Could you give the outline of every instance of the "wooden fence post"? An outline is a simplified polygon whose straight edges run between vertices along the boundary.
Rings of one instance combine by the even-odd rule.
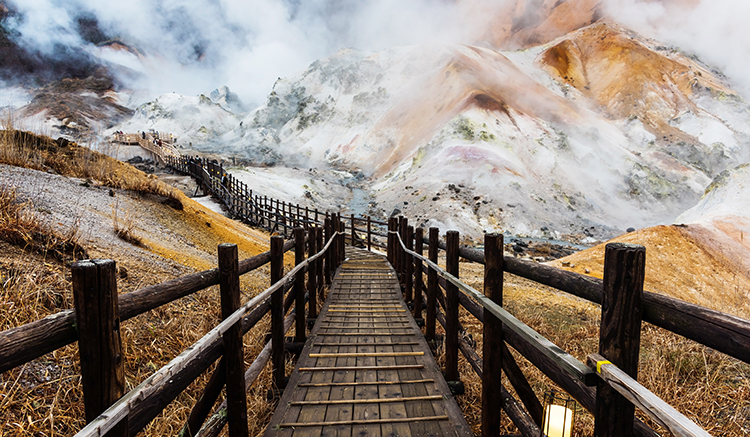
[[[355,229],[355,218],[354,214],[351,214],[350,222],[351,228],[351,246],[355,248],[355,236],[356,238]]]
[[[339,226],[339,232],[341,233],[340,238],[338,241],[338,245],[339,249],[338,254],[336,268],[338,269],[343,263],[345,259],[345,222],[341,218],[341,214],[337,215]]]
[[[435,342],[437,298],[438,282],[437,272],[430,268],[428,272],[427,303],[426,309],[425,334],[427,341]],[[429,227],[428,259],[434,263],[438,262],[439,238],[439,229],[435,227]]]
[[[401,245],[402,244],[396,241],[397,266],[398,273],[402,294],[405,292],[405,261],[406,257]],[[406,230],[408,226],[408,219],[403,216],[399,216],[399,225],[398,234],[402,242],[406,245]]]
[[[608,243],[605,251],[601,325],[600,330],[599,353],[633,378],[637,379],[642,308],[643,285],[645,273],[645,247],[636,245],[620,243]],[[600,437],[629,437],[633,435],[633,425],[635,406],[603,381],[598,381],[595,409],[595,436]]]
[[[324,270],[324,277],[326,286],[331,284],[331,264],[333,257],[332,253],[333,251],[333,244],[331,244],[323,257],[325,261]],[[324,220],[325,244],[327,245],[331,238],[332,234],[332,221],[328,216]]]
[[[372,227],[371,218],[368,214],[367,219],[367,243],[368,251],[372,251]]]
[[[84,398],[86,421],[90,422],[109,407],[124,394],[125,382],[118,303],[115,261],[99,259],[79,261],[72,265],[72,283],[75,310]],[[123,418],[120,422],[108,435],[117,436],[128,436],[128,418]]]
[[[387,245],[387,258],[389,262],[394,268],[397,272],[397,268],[395,260],[395,237],[394,232],[396,232],[397,226],[397,217],[390,217],[388,220]]]
[[[337,213],[331,213],[331,237],[333,240],[331,247],[331,277],[335,276],[335,274],[337,267],[338,245],[338,240],[337,233],[339,230],[338,224],[339,224]]]
[[[414,258],[414,269],[415,279],[414,286],[413,315],[418,324],[424,322],[422,318],[422,300],[423,282],[422,261],[418,258]],[[420,227],[415,230],[415,252],[420,255],[423,255],[423,228]]]
[[[455,382],[459,381],[458,367],[458,317],[459,313],[458,308],[458,288],[447,280],[446,287],[446,294],[445,298],[446,302],[445,313],[446,317],[445,338],[445,379],[450,382]],[[446,234],[446,271],[457,278],[459,275],[459,231],[448,231]]]
[[[412,256],[405,252],[405,256],[405,301],[410,304],[413,300],[413,272],[414,260]],[[406,249],[413,250],[413,238],[414,230],[413,226],[409,225],[406,230],[405,241]]]
[[[240,323],[236,323],[223,334],[226,377],[227,403],[229,434],[232,437],[248,436],[248,430],[245,383],[244,374],[244,357],[242,337],[242,328]],[[238,265],[238,250],[236,244],[222,244],[218,246],[219,275],[222,319],[229,317],[240,307],[240,291]]]
[[[270,218],[270,214],[268,212],[268,200],[267,196],[263,196],[263,207],[264,211],[263,212],[263,216],[269,216]],[[269,229],[271,226],[269,221],[266,229]]]
[[[317,279],[316,284],[318,288],[319,296],[322,295],[323,287],[325,280],[323,270],[323,264],[324,256],[321,257],[316,260],[317,275]],[[316,241],[316,248],[318,252],[324,248],[323,242],[323,231],[322,227],[317,226],[313,229],[315,229]]]
[[[336,241],[333,242],[336,246],[336,262],[332,264],[337,271],[340,266],[343,261],[344,263],[344,241],[345,237],[344,232],[344,222],[341,218],[341,213],[336,213],[336,232],[340,233],[336,235]]]
[[[271,323],[272,337],[272,354],[273,380],[274,384],[278,390],[284,390],[286,383],[284,356],[285,352],[284,337],[284,290],[281,288],[272,294],[271,301],[271,311],[272,319]],[[271,239],[270,249],[271,253],[271,285],[276,283],[283,278],[283,249],[284,239],[280,236],[273,236]]]
[[[300,270],[295,277],[294,291],[295,295],[295,342],[304,343],[306,340],[305,289],[305,274],[304,270]],[[294,228],[295,250],[295,265],[301,264],[305,259],[305,229],[301,227]]]
[[[308,267],[308,304],[308,320],[313,321],[317,316],[317,277],[318,273],[317,266],[320,261],[319,259],[310,263]],[[317,244],[317,226],[308,226],[308,259],[314,256],[317,252],[319,250]]]
[[[502,390],[501,378],[502,374],[502,348],[503,344],[502,331],[502,322],[489,311],[484,308],[483,340],[482,417],[482,437],[495,437],[500,435],[500,410],[496,407],[502,404],[501,396]],[[502,307],[504,266],[503,262],[503,234],[486,234],[484,241],[484,255],[485,259],[484,278],[484,295],[488,297],[495,303]]]

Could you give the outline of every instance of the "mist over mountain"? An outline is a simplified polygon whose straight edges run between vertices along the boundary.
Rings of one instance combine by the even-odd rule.
[[[7,83],[24,84],[19,93],[7,88],[4,95],[25,119],[54,133],[69,134],[84,128],[98,132],[156,130],[176,134],[187,153],[201,152],[241,158],[264,171],[235,169],[253,185],[262,186],[269,180],[292,200],[384,217],[401,212],[424,224],[456,228],[477,239],[483,231],[500,230],[520,235],[581,240],[605,239],[629,229],[670,222],[699,201],[706,187],[722,172],[749,161],[750,113],[742,95],[747,88],[743,71],[748,29],[722,9],[714,11],[705,0],[568,0],[450,1],[424,0],[365,2],[265,0],[248,5],[242,2],[127,3],[41,0],[34,2],[6,1],[2,9],[2,49],[18,61],[2,65]],[[702,14],[704,26],[694,25]]]

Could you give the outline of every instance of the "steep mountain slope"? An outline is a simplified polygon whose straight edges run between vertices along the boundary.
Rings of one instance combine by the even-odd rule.
[[[296,78],[278,80],[266,104],[246,117],[239,128],[223,138],[234,145],[228,150],[264,164],[286,162],[296,166],[327,165],[360,172],[371,178],[367,189],[379,215],[398,209],[413,218],[442,217],[442,223],[478,237],[482,230],[498,230],[521,234],[558,237],[574,235],[607,238],[631,226],[667,223],[696,202],[711,179],[726,168],[748,160],[748,107],[716,76],[696,62],[612,23],[596,23],[541,47],[505,53],[484,46],[434,45],[396,48],[377,53],[344,50],[327,59],[315,62]]]

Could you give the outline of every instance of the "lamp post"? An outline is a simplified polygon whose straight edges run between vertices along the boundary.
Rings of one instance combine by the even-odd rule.
[[[576,405],[576,401],[568,396],[564,393],[553,390],[549,390],[544,395],[543,403],[544,411],[540,437],[571,437],[575,422]]]

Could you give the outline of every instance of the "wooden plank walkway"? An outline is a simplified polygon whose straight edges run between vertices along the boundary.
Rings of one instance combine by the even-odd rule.
[[[347,247],[347,259],[335,275],[328,298],[307,342],[265,435],[274,436],[473,436],[445,381],[424,338],[402,299],[395,272],[384,257],[364,250]]]

